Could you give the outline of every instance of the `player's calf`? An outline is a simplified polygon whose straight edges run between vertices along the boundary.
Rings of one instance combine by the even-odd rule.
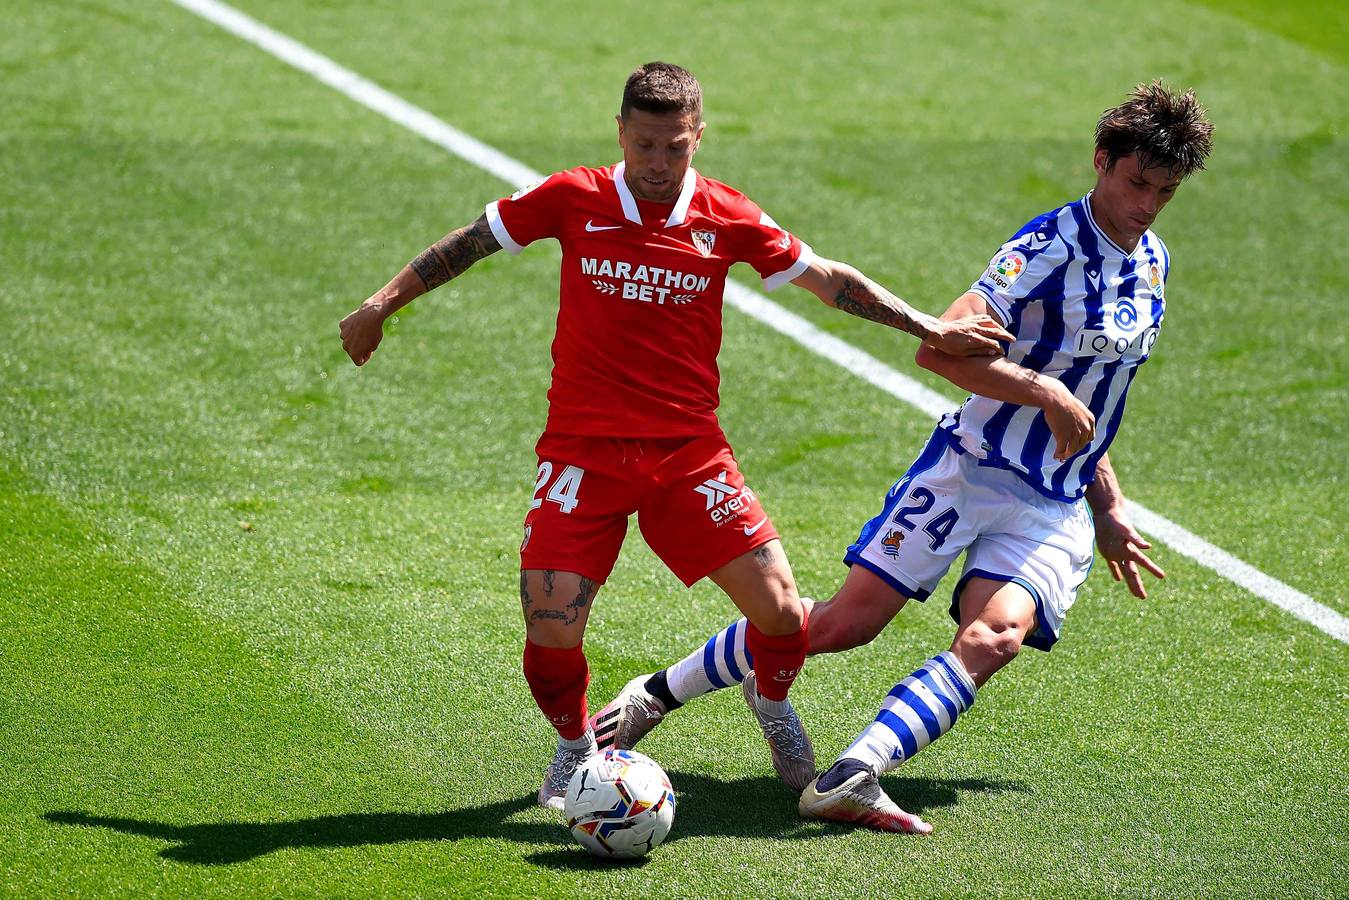
[[[537,706],[558,732],[561,739],[578,740],[587,730],[586,703],[586,690],[589,680],[588,665],[581,647],[560,648],[541,646],[527,639],[525,645],[523,664],[525,677]]]
[[[894,687],[889,693],[875,719],[845,751],[833,767],[825,773],[827,783],[860,766],[879,774],[900,765],[952,728],[958,717],[972,706],[975,699],[976,685],[958,658],[948,650],[932,658]]]

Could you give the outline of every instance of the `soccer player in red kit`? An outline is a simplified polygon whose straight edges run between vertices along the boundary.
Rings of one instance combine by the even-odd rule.
[[[536,447],[539,463],[521,547],[520,594],[526,629],[523,671],[537,705],[559,733],[558,748],[539,792],[539,803],[559,809],[574,768],[596,750],[584,696],[590,676],[581,643],[593,599],[613,568],[632,512],[648,545],[687,586],[709,576],[747,617],[746,643],[755,663],[746,696],[767,738],[778,774],[798,792],[815,777],[814,751],[786,695],[806,655],[806,613],[777,533],[754,491],[747,485],[717,420],[722,297],[727,271],[738,260],[754,266],[769,291],[789,281],[811,291],[833,307],[904,330],[953,355],[996,354],[1007,335],[987,316],[944,322],[914,310],[851,267],[819,257],[743,195],[690,167],[704,130],[700,87],[690,72],[666,63],[648,63],[631,74],[625,87],[617,128],[624,161],[614,166],[566,170],[487,206],[483,217],[432,245],[340,323],[343,346],[356,365],[365,365],[381,339],[383,321],[417,296],[454,278],[478,260],[502,248],[514,254],[543,237],[557,239],[562,247],[560,298],[547,426]]]

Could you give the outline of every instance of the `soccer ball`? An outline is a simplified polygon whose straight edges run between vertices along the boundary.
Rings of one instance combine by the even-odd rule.
[[[673,824],[676,800],[668,777],[659,765],[643,754],[630,750],[609,749],[593,756],[576,770],[565,796],[565,811],[570,831],[585,848],[598,857],[609,859],[632,859],[644,856],[663,841]]]

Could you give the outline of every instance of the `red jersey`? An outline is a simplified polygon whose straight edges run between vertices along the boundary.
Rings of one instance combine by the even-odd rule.
[[[539,238],[556,238],[561,246],[560,306],[552,349],[553,368],[547,429],[551,433],[617,437],[694,436],[718,432],[719,372],[717,368],[725,278],[731,265],[742,260],[757,269],[768,291],[801,275],[814,257],[810,247],[785,231],[746,196],[689,168],[674,205],[638,200],[625,183],[622,163],[602,169],[578,168],[561,172],[486,207],[486,217],[499,244],[514,255]]]

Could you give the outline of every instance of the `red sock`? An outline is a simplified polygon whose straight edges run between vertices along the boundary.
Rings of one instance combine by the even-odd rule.
[[[574,740],[582,736],[587,729],[587,714],[586,691],[589,681],[588,666],[581,645],[571,648],[555,648],[538,645],[526,639],[523,660],[524,674],[537,705],[564,739]]]
[[[765,635],[751,623],[747,623],[746,648],[753,660],[758,692],[764,699],[778,701],[786,699],[789,690],[804,662],[808,649],[806,624],[803,620],[801,631],[792,634],[775,636]]]

